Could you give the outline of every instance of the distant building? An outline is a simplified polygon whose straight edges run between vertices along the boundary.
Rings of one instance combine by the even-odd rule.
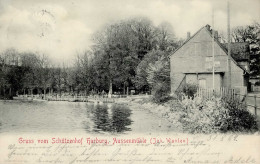
[[[171,73],[170,72],[171,80],[171,92],[173,93],[182,87],[181,86],[187,83],[196,84],[203,88],[213,88],[213,77],[212,73],[213,59],[212,54],[213,50],[212,39],[212,30],[209,25],[203,27],[192,36],[190,38],[190,33],[187,34],[187,39],[182,46],[181,46],[171,55],[170,59]],[[231,79],[232,87],[243,87],[248,85],[249,75],[249,47],[248,43],[231,43],[231,56],[232,54],[231,63]],[[218,32],[215,30],[214,54],[215,52],[215,79],[214,77],[215,88],[226,87],[228,86],[228,59],[227,46],[223,44],[218,41]]]

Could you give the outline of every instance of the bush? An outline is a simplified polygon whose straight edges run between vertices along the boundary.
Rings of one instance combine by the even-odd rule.
[[[184,98],[181,103],[182,103],[183,107],[183,113],[180,118],[180,122],[184,124],[184,130],[189,132],[192,133],[210,133],[219,131],[220,127],[221,126],[215,126],[219,124],[218,122],[224,118],[222,117],[227,117],[227,110],[221,105],[220,100],[215,100],[205,101],[198,97],[194,97],[194,100],[190,97],[186,96],[184,96]]]
[[[255,116],[248,111],[244,105],[240,103],[238,99],[234,100],[229,98],[224,98],[222,99],[224,107],[228,109],[229,113],[229,117],[226,119],[221,128],[221,131],[225,132],[228,131],[235,131],[252,132],[258,130],[257,121]]]
[[[231,131],[236,132],[234,131],[247,132],[253,132],[257,130],[257,123],[255,117],[248,111],[236,100],[227,99],[213,98],[208,100],[204,100],[196,96],[192,99],[191,97],[185,96],[181,102],[182,106],[181,111],[182,109],[182,113],[180,116],[180,121],[184,126],[184,130],[193,133],[205,133],[224,132]]]
[[[260,86],[260,81],[259,81],[255,83],[255,86]]]
[[[197,91],[198,87],[198,86],[194,84],[190,84],[188,83],[184,85],[183,85],[180,91],[177,93],[178,97],[181,97],[183,95],[193,98],[194,98],[195,95]]]
[[[170,97],[169,94],[170,90],[169,85],[165,85],[164,83],[158,83],[153,89],[152,93],[153,95],[152,101],[156,103],[164,103],[170,100],[171,99],[171,95]]]

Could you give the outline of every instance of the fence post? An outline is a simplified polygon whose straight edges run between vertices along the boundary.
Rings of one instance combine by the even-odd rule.
[[[247,101],[247,95],[245,93],[244,97],[242,97],[241,101],[243,101],[244,101],[246,110],[248,110]],[[241,94],[241,96],[242,96],[242,95]],[[240,100],[240,97],[239,98]],[[242,103],[243,103],[244,102],[242,102]]]
[[[257,110],[256,99],[256,95],[254,95],[255,105],[254,109],[255,107],[255,116],[257,116]]]

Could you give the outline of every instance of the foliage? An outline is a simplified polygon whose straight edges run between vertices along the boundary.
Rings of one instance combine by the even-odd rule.
[[[196,84],[192,84],[188,83],[186,85],[185,83],[182,87],[180,95],[181,94],[183,94],[191,98],[195,98],[194,97],[197,91],[198,87]]]
[[[222,131],[224,132],[229,131],[243,131],[248,132],[258,130],[256,117],[248,111],[244,105],[237,99],[234,99],[236,100],[226,97],[222,99],[223,105],[224,107],[228,109],[229,116],[222,125],[221,130]]]
[[[259,77],[260,75],[260,32],[260,23],[258,22],[253,22],[252,24],[244,26],[237,26],[232,29],[231,33],[232,41],[237,42],[248,42],[250,47],[250,76],[253,77]],[[220,32],[221,39],[226,43],[227,41],[227,39],[223,33],[221,34]]]
[[[98,31],[93,37],[95,42],[93,54],[97,54],[98,51],[98,55],[94,55],[94,59],[99,58],[102,62],[102,67],[97,67],[96,70],[97,72],[101,71],[104,76],[101,76],[99,80],[103,81],[113,83],[113,86],[124,91],[126,87],[132,87],[136,88],[140,90],[151,89],[147,81],[147,76],[146,71],[149,64],[153,63],[158,60],[157,54],[163,53],[164,54],[168,54],[173,51],[176,47],[174,34],[170,25],[166,23],[161,24],[157,27],[153,25],[153,24],[149,19],[141,17],[125,20],[109,25]],[[108,88],[102,88],[103,90]],[[95,87],[99,88],[98,86]]]
[[[171,97],[169,95],[169,89],[168,85],[167,85],[164,83],[158,83],[158,84],[154,86],[153,90],[153,94],[152,101],[156,103],[164,103],[171,99]]]
[[[136,69],[135,84],[138,89],[140,89],[146,86],[150,86],[149,85],[147,81],[147,79],[148,73],[147,75],[147,70],[149,66],[149,64],[154,64],[157,60],[158,62],[159,58],[165,56],[165,53],[161,51],[152,51],[145,55],[145,56],[141,62],[139,64]]]
[[[147,68],[146,71],[147,75],[146,79],[149,85],[152,89],[152,93],[154,102],[160,103],[164,102],[169,99],[170,87],[170,68],[168,59],[163,56],[153,63],[150,63]]]
[[[181,103],[182,107],[181,106],[182,113],[180,117],[180,122],[182,122],[184,126],[184,130],[185,130],[191,133],[205,133],[224,132],[231,131],[248,132],[252,132],[257,130],[257,126],[255,117],[251,114],[240,104],[238,100],[225,99],[217,98],[213,98],[209,100],[202,99],[195,96],[194,99],[185,96]]]
[[[219,131],[220,127],[219,126],[215,126],[220,119],[221,121],[224,117],[228,116],[224,114],[227,113],[227,109],[223,108],[223,106],[221,106],[220,100],[212,101],[204,101],[198,97],[195,97],[194,99],[187,97],[189,96],[184,96],[184,98],[182,101],[183,108],[182,109],[183,114],[182,114],[180,118],[180,122],[182,122],[184,126],[184,130],[185,130],[191,133],[210,133]]]
[[[46,90],[50,85],[51,76],[50,75],[51,70],[50,67],[50,62],[47,56],[43,54],[27,52],[22,53],[17,51],[13,49],[8,49],[0,54],[1,63],[0,67],[1,81],[1,95],[7,96],[11,97],[15,95],[17,92],[24,93],[24,90],[37,88],[39,90]]]
[[[14,90],[13,85],[8,83],[5,72],[1,79],[2,90],[8,91],[10,87],[15,91],[21,92],[25,91],[26,94],[30,94],[37,89],[37,93],[41,93],[52,92],[61,94],[63,92],[82,92],[89,93],[90,91],[97,92],[105,91],[106,92],[111,91],[112,88],[119,92],[126,93],[126,88],[137,89],[136,93],[146,91],[150,92],[152,88],[160,88],[159,86],[155,87],[155,84],[150,84],[159,80],[163,84],[169,84],[157,79],[157,73],[164,72],[161,67],[157,67],[155,63],[162,56],[168,56],[177,46],[175,35],[170,24],[165,22],[157,26],[154,25],[152,21],[144,17],[136,17],[115,22],[105,26],[97,31],[93,36],[94,45],[92,46],[90,51],[76,52],[76,57],[73,64],[69,67],[63,64],[57,66],[51,65],[49,59],[45,54],[41,54],[37,52],[18,52],[14,49],[8,49],[0,54],[0,62],[8,66],[15,65],[24,68],[25,71],[22,73],[21,86]],[[150,71],[148,76],[147,70]],[[154,69],[161,69],[158,71]],[[149,79],[150,83],[146,80]]]
[[[260,82],[259,81],[255,83],[255,86],[260,86]]]
[[[260,75],[260,33],[260,23],[258,22],[253,22],[251,25],[234,27],[232,31],[232,37],[235,42],[248,42],[250,45],[250,76],[253,77],[259,77]]]

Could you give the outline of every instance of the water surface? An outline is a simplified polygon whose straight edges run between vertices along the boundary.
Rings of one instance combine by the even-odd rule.
[[[109,104],[97,104],[81,102],[41,101],[43,102],[35,101],[28,102],[24,101],[0,101],[0,133],[7,132],[17,132],[19,133],[24,132],[37,133],[42,132],[55,133],[60,132],[69,133],[73,132],[96,133],[106,133],[111,134],[117,133],[148,132],[157,131],[155,132],[168,131],[170,126],[166,124],[164,128],[161,127],[161,119],[147,111],[138,109],[130,109],[127,105]]]

